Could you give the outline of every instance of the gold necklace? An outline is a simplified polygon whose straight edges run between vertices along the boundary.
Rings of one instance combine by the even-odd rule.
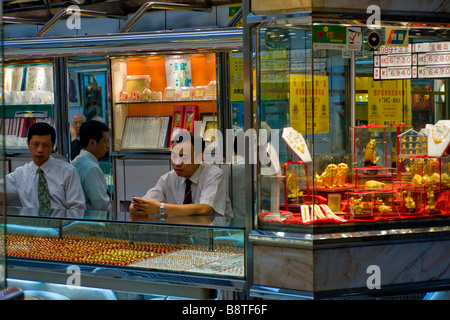
[[[291,135],[287,136],[287,138],[292,145],[292,146],[298,150],[302,153],[306,152],[305,151],[305,144],[299,136],[296,136],[295,138]],[[295,140],[299,140],[300,143],[299,144],[295,142]]]
[[[448,127],[446,133],[441,137],[437,137],[436,139],[434,131],[435,127],[437,127],[436,125],[432,127],[432,137],[435,144],[437,144],[441,142],[445,139],[448,134],[450,130],[450,127]],[[437,129],[437,132],[441,133],[441,130]]]

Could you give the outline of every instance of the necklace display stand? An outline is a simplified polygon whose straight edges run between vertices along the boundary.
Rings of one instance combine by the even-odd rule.
[[[270,213],[265,216],[264,219],[269,220],[277,220],[282,221],[287,217],[286,214],[282,214],[279,209],[280,205],[280,183],[284,180],[285,176],[281,175],[281,169],[278,154],[277,152],[271,143],[267,144],[266,152],[270,159],[270,168],[262,168],[261,174],[267,176],[270,180],[271,193],[270,204]]]
[[[291,127],[288,127],[283,129],[282,137],[290,149],[304,162],[313,162],[307,145],[302,135]]]
[[[450,142],[450,120],[440,120],[434,125],[427,124],[426,128],[428,132],[427,138],[428,152],[428,157],[441,157],[448,146]]]

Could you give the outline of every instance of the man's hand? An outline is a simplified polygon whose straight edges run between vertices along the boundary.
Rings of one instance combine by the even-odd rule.
[[[211,211],[213,210],[211,206],[204,204],[173,204],[165,203],[165,210],[168,215],[184,216],[197,215],[206,216],[210,215]],[[155,200],[139,198],[140,197],[132,197],[132,202],[129,207],[130,211],[130,214],[137,216],[146,216],[151,214],[155,214],[159,213],[159,209],[161,205],[161,202]]]
[[[146,214],[144,215],[159,213],[159,209],[161,205],[161,203],[157,201],[153,200],[149,200],[137,197],[132,197],[132,202],[130,205],[130,213],[135,214]]]

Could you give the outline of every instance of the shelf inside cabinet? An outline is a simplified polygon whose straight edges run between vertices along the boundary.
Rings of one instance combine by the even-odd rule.
[[[30,103],[28,104],[22,103],[20,104],[5,104],[5,107],[24,107],[28,108],[33,107],[51,107],[55,104],[51,103]]]
[[[217,113],[218,105],[217,101],[216,66],[216,53],[205,53],[168,55],[152,55],[137,57],[123,57],[111,59],[112,72],[113,116],[113,150],[118,153],[133,154],[140,154],[146,152],[165,152],[170,145],[171,137],[175,130],[185,129],[193,133],[195,121],[202,121],[202,128],[208,126],[217,128],[217,121],[213,115]],[[160,128],[157,121],[163,121]]]

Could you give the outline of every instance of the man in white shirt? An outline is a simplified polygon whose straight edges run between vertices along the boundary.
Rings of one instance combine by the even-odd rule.
[[[183,216],[198,215],[214,217],[224,217],[228,218],[233,216],[230,199],[228,198],[227,185],[222,170],[215,166],[206,164],[201,161],[204,144],[203,140],[188,133],[182,132],[175,137],[173,141],[171,158],[173,169],[159,179],[155,187],[151,189],[141,198],[137,197],[133,197],[130,207],[130,214],[145,215],[158,213],[170,215]],[[201,150],[195,150],[194,143],[195,139],[199,139],[202,145]]]
[[[71,162],[77,169],[86,200],[86,208],[90,210],[111,211],[111,200],[107,192],[106,181],[102,170],[99,165],[98,159],[106,155],[109,149],[109,129],[106,124],[95,120],[91,120],[83,123],[80,129],[80,142],[82,149],[77,157]]]
[[[56,133],[54,128],[50,125],[43,122],[32,125],[28,131],[27,144],[32,157],[32,161],[22,166],[17,168],[6,176],[6,188],[7,200],[19,199],[23,207],[31,207],[36,208],[40,207],[40,197],[38,193],[38,187],[39,181],[44,175],[48,188],[48,197],[47,202],[49,207],[53,209],[76,209],[83,210],[86,208],[85,201],[78,174],[74,166],[66,162],[52,157],[51,153],[54,148],[56,139]]]

